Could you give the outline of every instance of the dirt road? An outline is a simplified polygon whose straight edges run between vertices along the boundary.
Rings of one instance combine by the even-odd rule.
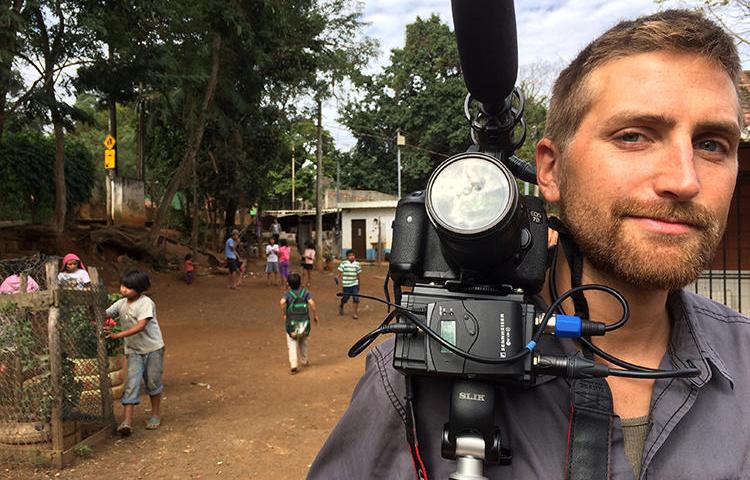
[[[60,472],[26,468],[0,471],[0,478],[24,478],[97,479],[103,478],[154,479],[222,478],[233,479],[300,479],[304,477],[317,452],[348,404],[352,390],[364,367],[364,356],[350,360],[345,353],[353,342],[380,322],[385,314],[384,306],[368,301],[362,301],[359,320],[352,320],[350,306],[343,317],[338,316],[333,273],[328,272],[314,273],[311,291],[319,306],[321,322],[312,332],[310,340],[310,365],[294,376],[290,374],[278,303],[282,293],[280,287],[267,286],[258,273],[262,267],[256,264],[254,276],[245,279],[238,290],[226,289],[226,276],[199,276],[195,285],[187,286],[174,274],[154,274],[152,293],[166,345],[162,429],[155,431],[143,430],[148,404],[147,396],[137,410],[133,435],[125,440],[115,437],[95,449],[91,456]],[[386,271],[384,267],[364,266],[362,292],[382,297],[382,285]],[[116,404],[116,415],[121,416],[121,407]]]

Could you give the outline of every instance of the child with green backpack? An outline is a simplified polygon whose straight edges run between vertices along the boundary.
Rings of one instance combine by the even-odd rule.
[[[309,365],[308,356],[308,339],[310,331],[310,311],[313,316],[313,320],[317,325],[319,318],[317,314],[315,302],[312,298],[311,293],[304,288],[300,288],[301,278],[298,273],[290,273],[287,278],[287,282],[290,289],[285,293],[280,302],[282,313],[282,318],[285,324],[290,366],[290,372],[293,376],[298,370],[298,361],[304,366]]]

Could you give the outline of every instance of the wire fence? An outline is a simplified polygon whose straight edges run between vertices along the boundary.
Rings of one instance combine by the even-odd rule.
[[[0,462],[6,465],[20,463],[49,464],[61,467],[77,455],[87,454],[95,443],[105,438],[114,425],[112,404],[121,394],[127,368],[119,345],[104,340],[105,310],[110,301],[95,269],[89,269],[91,284],[58,282],[58,258],[36,257],[0,261],[0,411]]]

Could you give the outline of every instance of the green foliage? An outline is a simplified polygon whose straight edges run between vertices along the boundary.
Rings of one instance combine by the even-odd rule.
[[[118,174],[135,177],[137,113],[143,112],[145,119],[146,194],[157,202],[176,173],[188,201],[194,201],[185,186],[190,183],[183,160],[197,126],[212,64],[212,39],[221,37],[218,84],[197,156],[199,203],[211,205],[212,213],[218,216],[226,209],[230,218],[235,208],[254,203],[271,195],[288,196],[290,184],[285,174],[291,154],[290,126],[300,116],[314,116],[297,108],[304,96],[326,97],[346,80],[360,81],[360,71],[374,52],[374,41],[362,37],[361,4],[353,0],[267,0],[186,2],[182,0],[112,2],[108,0],[48,0],[28,3],[16,14],[0,6],[0,20],[11,29],[0,33],[0,95],[22,101],[12,104],[19,109],[6,115],[5,105],[0,104],[0,142],[4,125],[16,132],[27,130],[43,131],[52,122],[66,127],[67,133],[87,148],[98,167],[103,159],[101,141],[106,131],[107,107],[112,101],[118,104]],[[0,189],[16,203],[6,209],[39,220],[49,217],[53,205],[49,201],[51,187],[43,193],[30,192],[22,181],[27,176],[12,170],[0,159],[0,169],[13,183]],[[22,44],[21,52],[31,60],[42,58],[49,64],[58,87],[75,88],[78,94],[75,107],[58,100],[51,82],[38,81],[26,94],[19,90],[18,71],[11,66],[26,63],[17,57],[16,40]],[[312,199],[314,188],[310,171],[302,171],[298,188],[302,198]],[[315,134],[300,144],[299,166],[314,153]],[[326,171],[333,174],[332,159],[337,155],[327,134],[324,147],[327,158]],[[77,65],[75,79],[59,73],[67,62]],[[102,168],[96,168],[100,183],[103,179]],[[67,178],[66,185],[81,184]],[[44,65],[37,65],[40,74],[45,71]],[[267,172],[273,172],[277,177],[269,179]]]
[[[364,98],[348,103],[345,109],[343,121],[354,133],[358,143],[342,160],[342,183],[347,187],[371,189],[395,194],[397,189],[396,134],[399,130],[405,136],[407,145],[401,148],[402,180],[402,193],[424,188],[428,177],[434,167],[447,157],[464,151],[471,143],[469,126],[464,116],[463,104],[467,93],[462,76],[454,34],[435,14],[428,19],[418,18],[406,28],[405,48],[392,50],[391,62],[381,74],[375,76],[363,86]],[[533,162],[535,145],[543,133],[546,113],[545,98],[527,82],[520,87],[526,93],[525,118],[527,125],[526,143],[515,153],[520,157]]]
[[[83,443],[75,446],[73,450],[75,455],[81,458],[87,458],[91,456],[93,452],[92,448],[88,445]]]
[[[93,159],[98,182],[103,185],[103,179],[105,172],[103,165],[104,146],[102,142],[108,133],[108,112],[97,98],[89,94],[84,94],[77,97],[75,107],[86,116],[76,121],[74,130],[66,136],[84,145]],[[117,109],[118,120],[117,157],[118,175],[129,178],[137,178],[137,128],[138,116],[134,106],[118,104]]]
[[[406,28],[405,48],[392,50],[390,65],[364,85],[364,99],[348,103],[345,109],[342,122],[354,132],[357,143],[342,167],[342,183],[348,186],[396,193],[397,183],[395,136],[399,129],[406,138],[408,147],[402,147],[402,172],[403,192],[423,187],[430,172],[439,162],[451,154],[463,151],[469,144],[469,134],[466,122],[462,115],[465,90],[454,36],[449,27],[441,21],[436,14],[425,20],[418,18]]]
[[[31,132],[6,134],[0,149],[0,176],[4,179],[0,184],[0,194],[4,200],[0,210],[0,220],[9,220],[30,218],[36,221],[42,221],[48,219],[54,207],[54,198],[53,167],[55,152],[54,140],[48,136]],[[92,156],[85,146],[75,141],[68,141],[65,145],[65,167],[68,209],[70,209],[89,199],[94,180],[94,169]]]

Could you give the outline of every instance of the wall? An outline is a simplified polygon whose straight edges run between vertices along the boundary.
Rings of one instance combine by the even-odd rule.
[[[395,207],[386,207],[384,208],[355,208],[342,210],[342,244],[341,257],[343,258],[347,249],[352,249],[352,239],[351,220],[364,219],[366,222],[366,231],[368,235],[367,250],[367,260],[375,260],[376,253],[372,246],[369,237],[374,224],[373,220],[377,219],[381,224],[381,241],[386,254],[390,252],[392,236],[392,223],[395,217]]]
[[[119,177],[111,178],[107,177],[107,194],[111,200],[108,215],[112,220],[115,225],[142,227],[146,225],[145,194],[145,187],[143,181]]]

